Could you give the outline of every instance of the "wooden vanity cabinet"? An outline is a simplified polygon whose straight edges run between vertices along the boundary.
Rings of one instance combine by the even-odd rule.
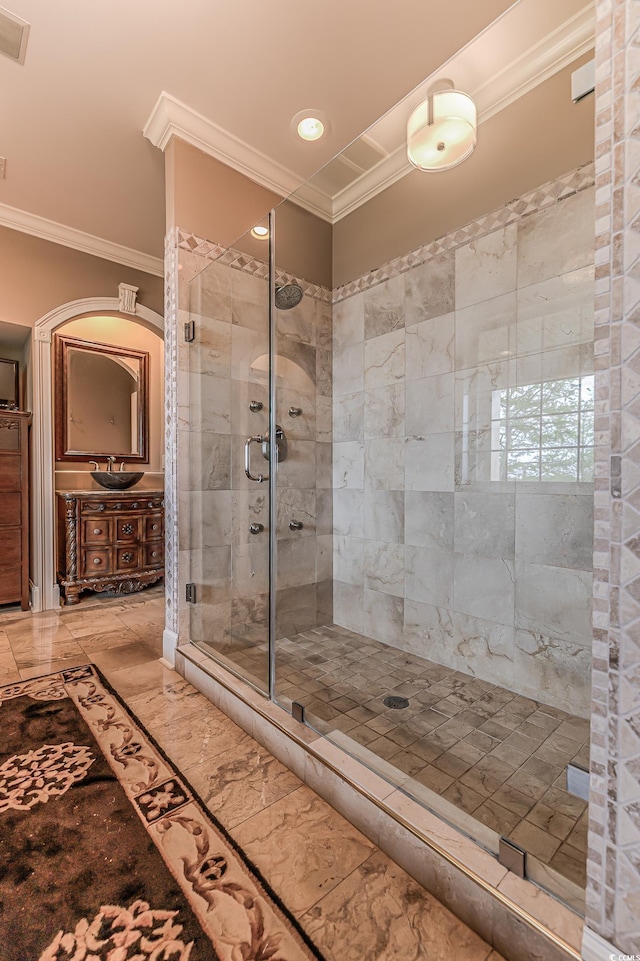
[[[31,413],[1,410],[0,415],[0,604],[19,603],[24,611],[29,607],[29,428],[31,421]]]
[[[76,491],[58,493],[58,580],[68,606],[79,603],[81,592],[89,590],[132,594],[164,576],[164,502],[163,491]]]

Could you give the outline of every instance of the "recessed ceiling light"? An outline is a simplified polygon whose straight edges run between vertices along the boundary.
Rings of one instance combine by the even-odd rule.
[[[329,131],[329,123],[325,114],[321,111],[314,109],[307,109],[297,113],[293,118],[291,122],[291,126],[299,138],[307,142],[313,142],[322,138]]]
[[[297,132],[301,139],[308,141],[314,141],[321,138],[324,133],[324,125],[320,119],[315,117],[305,117],[297,124]]]
[[[259,240],[263,240],[267,238],[269,234],[269,231],[267,227],[262,225],[257,225],[252,228],[250,232],[252,237]]]

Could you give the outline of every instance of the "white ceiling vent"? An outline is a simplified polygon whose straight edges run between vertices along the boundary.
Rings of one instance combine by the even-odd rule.
[[[20,63],[24,63],[30,24],[0,6],[0,52]]]
[[[387,157],[387,152],[364,134],[355,141],[316,174],[313,179],[314,186],[333,196],[353,183]]]

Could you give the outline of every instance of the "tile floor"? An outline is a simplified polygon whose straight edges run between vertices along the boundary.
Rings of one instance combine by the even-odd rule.
[[[88,597],[79,606],[34,615],[13,609],[0,609],[0,684],[36,676],[92,660],[97,665],[244,848],[330,961],[395,961],[399,958],[429,961],[503,961],[499,955],[258,744],[174,672],[160,664],[163,600],[161,589],[153,588],[129,598]]]
[[[294,699],[305,706],[307,721],[323,733],[341,732],[340,743],[374,769],[400,783],[405,791],[428,805],[431,790],[497,833],[510,839],[582,889],[586,883],[587,803],[566,791],[566,766],[570,762],[589,768],[589,722],[510,691],[331,624],[277,641],[277,692],[285,703]],[[241,669],[260,676],[265,664],[264,644],[226,655]],[[409,699],[409,706],[401,710],[388,709],[382,702],[387,695],[399,695]]]

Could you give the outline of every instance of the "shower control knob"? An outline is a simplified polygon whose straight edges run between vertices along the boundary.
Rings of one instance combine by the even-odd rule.
[[[260,523],[252,523],[249,528],[249,532],[254,535],[261,533],[264,529],[264,525]]]
[[[249,404],[250,411],[254,412],[258,412],[262,410],[264,406],[262,402],[253,400]]]
[[[295,520],[291,520],[289,524],[289,528],[293,531],[297,531],[302,530],[304,526],[302,522]]]
[[[291,406],[288,412],[290,417],[295,418],[295,417],[299,417],[302,413],[302,408],[298,407]]]

